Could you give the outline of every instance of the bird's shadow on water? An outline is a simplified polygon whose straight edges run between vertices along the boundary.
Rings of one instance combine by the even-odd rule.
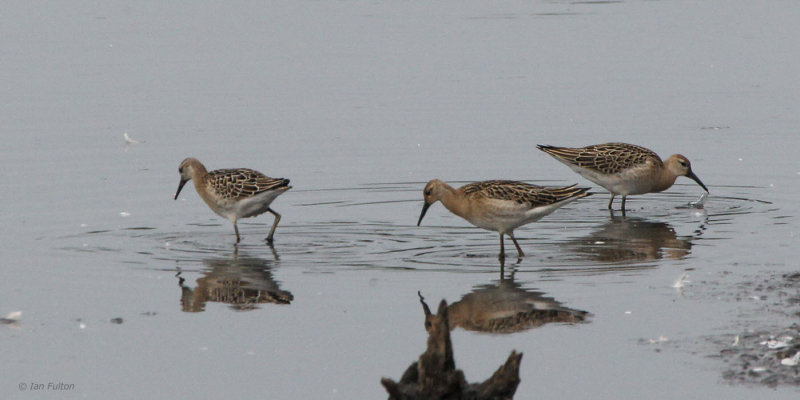
[[[575,232],[589,232],[578,236],[556,232],[563,236],[555,239],[548,236],[547,227],[540,229],[542,239],[532,238],[520,239],[523,246],[531,249],[526,256],[521,258],[512,254],[500,259],[501,268],[507,264],[520,271],[554,271],[572,274],[592,274],[619,271],[643,270],[655,267],[664,260],[682,260],[691,255],[693,243],[703,235],[707,221],[697,221],[689,234],[679,234],[672,224],[651,219],[610,213],[605,217],[591,219],[598,222],[593,225],[582,222],[567,221],[554,224],[562,228],[564,224],[575,224]],[[422,264],[457,267],[461,264],[468,266],[496,267],[498,259],[494,242],[487,237],[476,243],[462,239],[459,245],[444,244],[418,252],[411,262]]]
[[[499,278],[488,283],[475,285],[471,291],[463,295],[460,300],[452,303],[447,307],[450,321],[449,325],[451,330],[458,327],[470,331],[495,334],[509,334],[540,327],[552,323],[572,324],[586,322],[591,313],[567,307],[539,290],[525,287],[515,279],[520,259],[516,264],[507,264],[501,259],[499,263]]]
[[[256,309],[265,304],[287,305],[291,303],[294,298],[291,292],[281,289],[279,282],[275,280],[272,274],[272,269],[279,258],[273,248],[274,261],[269,260],[258,257],[239,254],[238,246],[234,246],[232,254],[227,258],[216,257],[204,259],[201,275],[196,281],[195,287],[189,285],[179,269],[176,275],[181,292],[180,302],[182,311],[189,312],[201,312],[205,310],[207,303],[212,302],[227,304],[232,309],[238,311],[246,311]]]
[[[702,234],[702,223],[692,235],[679,235],[671,224],[665,222],[649,220],[644,218],[618,215],[611,213],[607,221],[593,228],[592,232],[584,236],[564,243],[564,248],[591,261],[602,263],[620,263],[658,260],[663,258],[676,259],[683,259],[691,253],[692,241]]]

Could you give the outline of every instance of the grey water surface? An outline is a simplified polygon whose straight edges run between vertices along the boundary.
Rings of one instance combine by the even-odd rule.
[[[800,332],[800,201],[800,23],[800,3],[788,1],[665,1],[213,2],[9,2],[0,7],[0,194],[0,317],[20,310],[23,315],[0,322],[0,398],[170,399],[174,398],[363,399],[387,398],[379,379],[396,379],[424,351],[426,335],[418,291],[432,304],[459,302],[471,323],[453,329],[455,361],[470,382],[485,380],[514,349],[523,353],[517,399],[707,399],[798,398],[800,367],[780,364],[787,355],[760,343]],[[435,177],[456,185],[483,179],[516,179],[544,185],[589,184],[596,193],[515,232],[528,257],[508,257],[501,272],[497,234],[472,227],[436,203],[418,228],[424,183]],[[711,192],[704,209],[687,207],[703,190],[683,177],[667,192],[630,197],[626,216],[606,210],[608,194],[535,148],[537,144],[579,146],[610,141],[637,143],[666,156],[681,152]],[[180,160],[194,155],[210,169],[245,167],[292,180],[293,188],[272,204],[283,215],[272,249],[263,241],[273,220],[270,214],[239,222],[243,241],[237,248],[231,223],[213,214],[190,186],[174,201]],[[473,317],[489,309],[509,318],[533,314],[532,307],[554,308],[572,317],[490,328]],[[124,134],[141,143],[125,145]]]

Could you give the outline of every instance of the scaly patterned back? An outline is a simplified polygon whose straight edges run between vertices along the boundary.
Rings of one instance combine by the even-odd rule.
[[[538,146],[542,150],[549,154],[565,160],[577,166],[598,171],[607,174],[613,174],[646,162],[650,159],[654,160],[657,165],[663,165],[662,161],[656,153],[644,147],[623,143],[606,143],[579,148],[570,148],[547,146]]]
[[[208,177],[209,184],[224,198],[229,199],[238,199],[250,197],[258,193],[282,187],[288,186],[290,179],[278,178],[272,178],[254,170],[243,168],[237,169],[222,169],[209,172]]]
[[[517,181],[499,180],[491,180],[469,184],[464,186],[460,189],[469,197],[484,197],[492,199],[508,200],[515,201],[520,204],[528,204],[533,207],[549,205],[572,197],[583,197],[587,195],[588,188],[582,188],[575,185],[564,187],[544,187]]]

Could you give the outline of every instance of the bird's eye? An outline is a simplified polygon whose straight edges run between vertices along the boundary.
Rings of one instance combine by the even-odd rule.
[[[179,173],[181,173],[182,175],[183,171],[183,168],[181,168],[183,167],[179,168]]]
[[[431,195],[432,191],[432,189],[429,189],[424,192],[424,193],[426,196]]]

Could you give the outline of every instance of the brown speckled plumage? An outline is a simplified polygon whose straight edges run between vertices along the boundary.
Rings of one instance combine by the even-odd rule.
[[[424,203],[417,225],[420,225],[429,207],[439,201],[450,211],[478,227],[500,233],[500,259],[505,258],[503,235],[511,237],[520,257],[525,256],[515,238],[513,232],[516,228],[538,220],[571,201],[590,195],[587,188],[582,188],[575,185],[563,187],[544,187],[517,181],[505,180],[494,180],[471,183],[456,189],[441,180],[435,179],[428,182],[423,192]]]
[[[674,154],[663,161],[655,152],[643,147],[625,143],[614,142],[587,146],[580,148],[572,148],[541,145],[536,147],[550,155],[584,177],[602,186],[612,194],[607,208],[612,209],[613,198],[617,195],[622,195],[622,211],[625,211],[626,196],[631,195],[659,192],[667,189],[672,186],[678,176],[685,176],[695,181],[708,192],[707,188],[692,171],[689,159],[679,154]]]
[[[460,188],[468,198],[485,198],[501,200],[511,200],[521,204],[526,204],[532,207],[542,206],[552,204],[583,193],[587,192],[589,188],[580,188],[575,185],[564,187],[544,187],[517,181],[505,180],[489,180],[466,185]]]
[[[623,143],[606,143],[579,148],[572,148],[538,145],[539,149],[551,155],[565,160],[577,166],[598,171],[605,174],[616,174],[623,170],[645,163],[651,159],[658,165],[663,165],[662,159],[654,152],[641,146]]]
[[[289,185],[289,179],[279,178],[272,178],[252,169],[239,168],[237,169],[220,169],[209,172],[207,180],[213,189],[223,198],[237,200],[253,196],[259,193],[270,190]]]
[[[255,170],[243,168],[231,169],[221,169],[208,172],[204,165],[195,158],[189,157],[181,162],[178,171],[180,175],[180,182],[174,198],[176,201],[182,189],[188,181],[193,180],[196,191],[214,213],[230,220],[233,224],[236,236],[236,243],[240,242],[237,220],[241,218],[255,217],[266,212],[273,214],[275,219],[266,239],[268,243],[272,243],[275,230],[282,216],[269,206],[275,198],[291,188],[288,179],[269,177]]]

